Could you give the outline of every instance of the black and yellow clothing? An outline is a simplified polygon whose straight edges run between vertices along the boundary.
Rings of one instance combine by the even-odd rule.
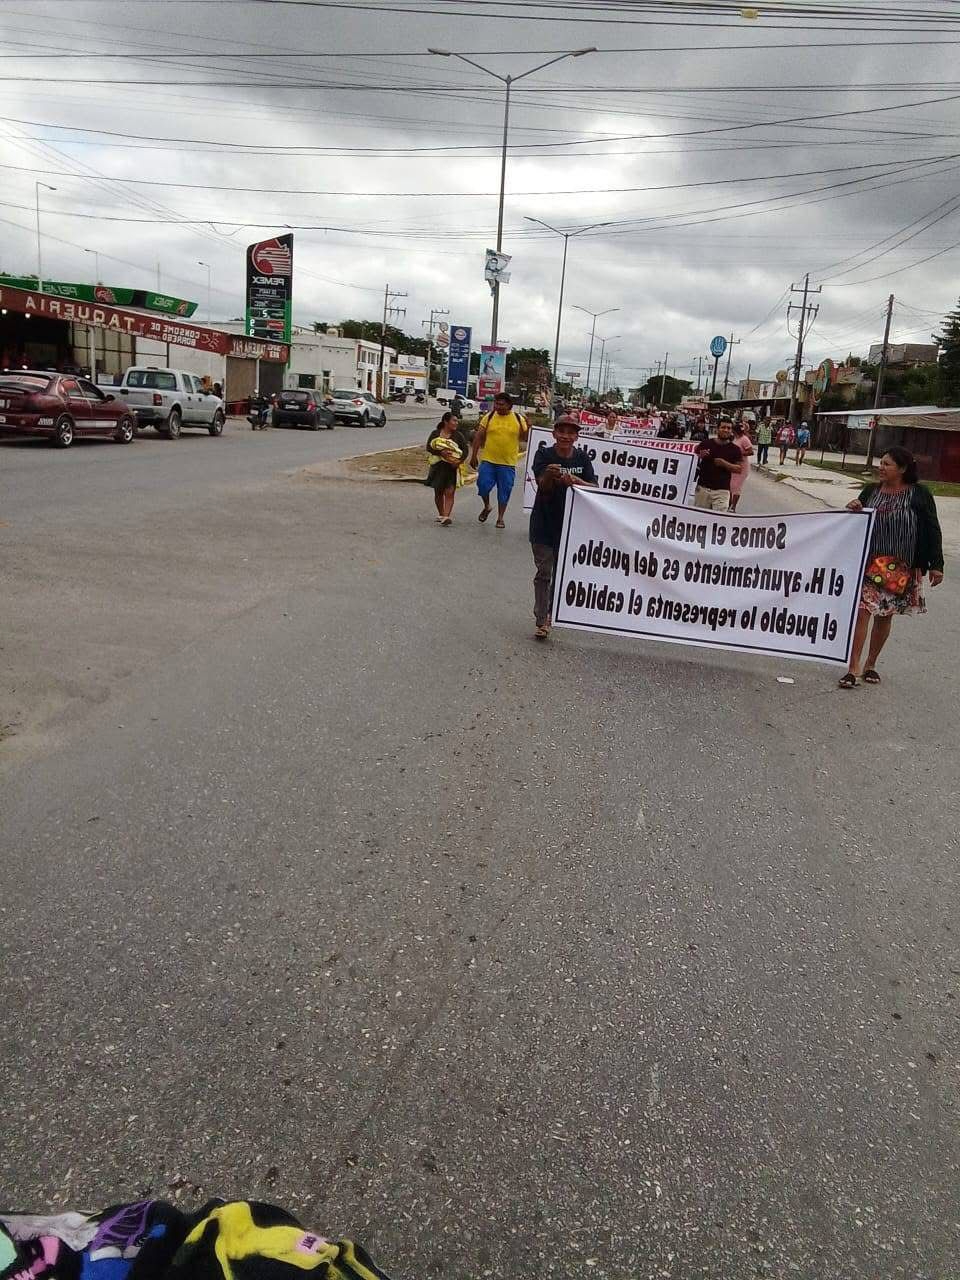
[[[912,547],[911,566],[924,574],[931,570],[942,571],[944,564],[941,530],[933,494],[926,486],[920,483],[910,484],[909,509]],[[859,501],[866,508],[877,506],[881,488],[879,484],[873,483],[864,487],[859,494]],[[883,511],[878,517],[873,542],[877,542],[880,530],[886,523],[887,512]],[[877,547],[877,552],[894,555],[895,547]]]
[[[468,445],[460,431],[455,431],[448,437],[435,428],[431,433],[426,446],[428,453],[432,455],[433,461],[424,483],[435,490],[442,491],[457,487],[459,480],[459,466],[467,459]],[[442,446],[438,447],[436,441],[445,439],[455,444],[460,451],[460,462],[456,464],[446,461],[442,454]]]

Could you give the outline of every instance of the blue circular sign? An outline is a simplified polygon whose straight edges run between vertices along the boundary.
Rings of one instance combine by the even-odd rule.
[[[711,340],[710,347],[710,354],[717,358],[722,356],[726,350],[727,346],[727,340],[721,335],[717,335]]]

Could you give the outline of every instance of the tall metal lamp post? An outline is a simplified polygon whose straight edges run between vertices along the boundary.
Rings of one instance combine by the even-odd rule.
[[[535,223],[556,234],[562,236],[564,241],[558,307],[554,354],[552,370],[551,391],[553,398],[556,394],[557,370],[559,351],[566,266],[569,239],[594,229],[611,224],[605,222],[588,225],[569,230],[563,230],[552,226],[541,219],[525,216],[525,220]]]
[[[496,249],[499,254],[502,250],[503,228],[510,101],[512,85],[537,72],[568,58],[578,58],[597,51],[595,47],[563,52],[515,76],[501,74],[463,54],[453,51],[430,47],[427,52],[436,56],[456,58],[500,81],[505,87],[505,95],[497,237]],[[491,346],[497,346],[500,281],[493,281],[493,300],[491,338]]]
[[[42,260],[40,214],[40,197],[39,193],[41,188],[53,192],[58,189],[41,181],[35,181],[36,213],[37,254],[38,272],[38,292],[43,294],[43,281]]]
[[[600,312],[594,313],[588,309],[574,303],[574,308],[582,311],[586,314],[591,316],[593,321],[591,332],[591,338],[587,373],[585,387],[585,392],[589,397],[590,383],[590,376],[592,369],[592,361],[595,337],[596,323],[597,319],[604,315],[619,311],[620,307],[609,308]]]

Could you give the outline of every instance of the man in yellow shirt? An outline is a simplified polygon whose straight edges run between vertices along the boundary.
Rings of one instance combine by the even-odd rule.
[[[502,392],[495,397],[493,411],[482,418],[474,438],[470,462],[476,468],[478,459],[477,491],[484,505],[478,518],[480,523],[485,523],[491,512],[490,496],[495,486],[497,491],[498,513],[496,528],[505,528],[504,516],[514,485],[521,444],[525,443],[528,432],[528,425],[523,415],[514,411],[512,396]]]

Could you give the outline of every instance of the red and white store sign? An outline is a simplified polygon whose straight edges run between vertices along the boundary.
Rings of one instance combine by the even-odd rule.
[[[245,337],[214,329],[199,327],[171,317],[150,315],[121,308],[66,299],[51,295],[0,286],[0,307],[30,315],[35,314],[59,320],[83,324],[219,355],[259,359],[272,362],[287,363],[290,350],[286,344]]]

